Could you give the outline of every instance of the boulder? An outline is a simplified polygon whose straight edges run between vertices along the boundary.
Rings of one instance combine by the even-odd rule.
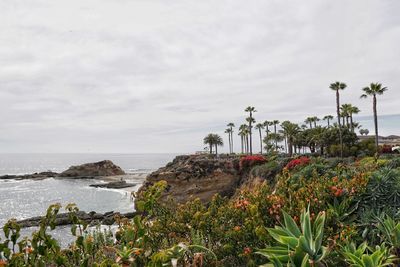
[[[108,160],[98,162],[94,163],[89,163],[77,166],[72,166],[67,170],[58,175],[60,177],[77,178],[92,178],[101,176],[105,177],[106,176],[111,176],[124,175],[125,173],[119,166],[115,165],[112,161]]]

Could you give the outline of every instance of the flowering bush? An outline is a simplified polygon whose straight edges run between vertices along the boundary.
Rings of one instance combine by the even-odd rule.
[[[299,158],[291,160],[286,166],[287,169],[291,170],[297,167],[298,166],[303,166],[307,165],[311,162],[310,158],[304,156]]]
[[[380,152],[384,154],[389,154],[393,152],[392,150],[392,146],[388,145],[384,145],[380,147]]]
[[[329,246],[326,257],[327,266],[349,266],[338,255],[341,247],[350,241],[359,244],[368,239],[371,247],[385,242],[376,231],[376,220],[362,221],[363,215],[371,211],[387,211],[389,207],[396,213],[400,205],[398,194],[400,190],[400,169],[388,168],[384,166],[398,166],[394,160],[389,160],[385,165],[375,164],[373,169],[365,169],[362,159],[356,164],[348,164],[342,163],[330,168],[327,162],[310,161],[306,156],[290,161],[285,169],[277,174],[273,185],[265,181],[250,189],[240,188],[232,198],[226,198],[216,195],[207,205],[196,199],[180,205],[172,200],[162,204],[158,201],[167,186],[166,182],[159,182],[137,197],[137,210],[141,213],[131,220],[121,218],[117,219],[118,227],[117,231],[103,236],[86,231],[87,224],[76,216],[78,209],[73,204],[66,207],[73,225],[71,230],[76,239],[68,248],[62,250],[56,240],[51,237],[48,228],[52,227],[60,206],[56,205],[51,206],[39,229],[31,238],[20,239],[20,229],[16,221],[11,220],[3,228],[5,240],[0,240],[0,266],[45,266],[175,266],[258,266],[266,261],[256,252],[260,248],[273,246],[275,237],[269,234],[269,229],[277,225],[287,225],[289,217],[284,215],[283,210],[293,219],[292,225],[304,224],[304,216],[300,216],[305,208],[309,211],[309,221],[314,224],[319,220],[318,214],[325,212],[326,216],[323,243]],[[241,159],[241,166],[247,168],[266,161],[262,156],[249,156]],[[371,228],[368,233],[364,231],[366,225]],[[304,168],[295,168],[303,165],[309,165]]]
[[[260,155],[255,155],[253,156],[245,156],[240,159],[240,168],[243,169],[247,169],[257,165],[259,165],[267,162],[266,158]]]

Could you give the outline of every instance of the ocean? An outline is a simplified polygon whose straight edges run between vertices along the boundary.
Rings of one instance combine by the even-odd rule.
[[[59,203],[64,207],[69,203],[77,204],[80,210],[102,212],[114,211],[127,212],[134,210],[133,202],[130,196],[130,191],[136,191],[145,179],[146,175],[173,160],[176,154],[0,154],[0,175],[9,174],[23,174],[47,171],[62,172],[70,166],[99,161],[107,159],[112,161],[126,172],[134,175],[133,181],[137,185],[132,188],[119,190],[113,189],[107,189],[88,187],[97,181],[90,180],[47,179],[38,181],[28,180],[0,180],[0,228],[9,218],[24,219],[45,214],[48,205]],[[62,236],[65,231],[56,231],[54,235]],[[29,229],[23,232],[30,233]]]

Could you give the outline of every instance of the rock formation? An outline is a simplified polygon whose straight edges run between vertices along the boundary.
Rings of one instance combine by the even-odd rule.
[[[100,224],[105,225],[112,225],[115,221],[116,216],[127,218],[132,218],[138,213],[133,212],[122,214],[118,212],[107,212],[103,214],[101,213],[97,213],[93,211],[88,213],[83,211],[78,211],[77,215],[79,219],[83,220],[92,225]],[[43,217],[39,216],[37,217],[33,217],[28,219],[17,221],[20,227],[23,228],[39,226],[41,221]],[[61,213],[56,215],[55,224],[56,226],[69,225],[72,223],[69,217],[68,213]]]
[[[176,157],[172,162],[152,173],[148,176],[145,183],[138,192],[139,194],[157,181],[164,180],[168,183],[167,191],[161,199],[166,199],[169,195],[178,202],[184,202],[192,198],[198,198],[204,202],[207,202],[217,193],[223,196],[232,196],[240,184],[241,178],[239,167],[239,158],[221,157],[217,158],[210,155],[186,155]]]
[[[59,174],[59,177],[88,178],[96,177],[101,176],[109,176],[124,175],[125,173],[119,166],[115,165],[112,161],[105,160],[99,162],[93,163],[89,163],[77,166],[72,166],[67,170]]]

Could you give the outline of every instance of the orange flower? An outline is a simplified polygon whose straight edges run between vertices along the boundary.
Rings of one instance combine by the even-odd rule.
[[[142,250],[140,249],[136,249],[134,252],[135,255],[138,256],[141,254]]]
[[[34,250],[30,247],[26,247],[25,249],[25,253],[27,254],[31,254],[33,251]]]
[[[243,251],[245,255],[248,255],[252,253],[252,252],[251,248],[247,247],[245,247]]]
[[[236,231],[240,231],[241,229],[241,227],[239,226],[235,226],[234,229]]]
[[[0,259],[0,267],[4,267],[7,266],[7,261],[2,259]]]

